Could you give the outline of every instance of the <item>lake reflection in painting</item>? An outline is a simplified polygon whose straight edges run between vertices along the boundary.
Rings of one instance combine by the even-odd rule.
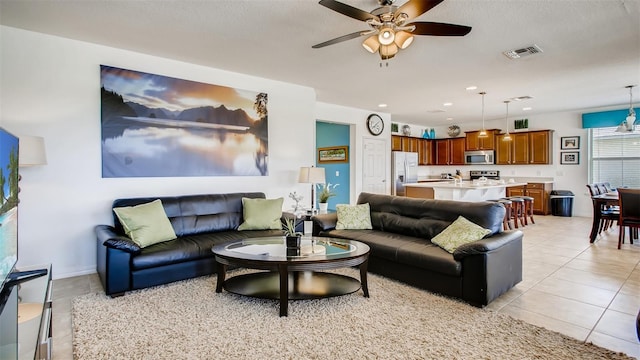
[[[101,66],[102,94],[102,177],[167,177],[190,176],[268,176],[267,94],[252,92],[104,66]]]

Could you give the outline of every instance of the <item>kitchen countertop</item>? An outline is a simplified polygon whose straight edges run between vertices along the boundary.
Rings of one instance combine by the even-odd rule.
[[[457,183],[457,184],[452,181],[439,181],[437,182],[424,182],[404,184],[405,187],[439,188],[456,189],[485,189],[506,187],[523,186],[527,184],[526,182],[518,182],[510,183],[505,181],[505,183],[501,183],[498,181],[488,181],[484,184],[480,183],[474,183],[471,181],[464,181],[461,183]]]

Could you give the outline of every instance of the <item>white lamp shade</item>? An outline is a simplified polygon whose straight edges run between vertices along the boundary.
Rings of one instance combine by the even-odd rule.
[[[300,169],[298,181],[300,183],[309,183],[316,184],[320,183],[325,184],[325,169],[316,167],[301,167]]]
[[[19,136],[19,166],[24,167],[42,165],[46,165],[47,163],[44,140],[42,137],[34,136]]]

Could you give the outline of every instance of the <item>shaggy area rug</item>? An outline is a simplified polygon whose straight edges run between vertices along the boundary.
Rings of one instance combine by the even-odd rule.
[[[289,301],[289,317],[278,317],[278,301],[258,299],[235,295],[227,292],[215,293],[216,277],[204,277],[133,292],[114,299],[103,294],[90,294],[74,299],[72,312],[73,330],[73,350],[75,359],[413,359],[630,359],[630,357],[535,326],[496,312],[480,309],[369,273],[370,298],[363,298],[362,291],[349,295],[319,300]],[[340,272],[359,278],[356,271],[346,269]],[[246,272],[242,270],[229,273],[229,277]]]

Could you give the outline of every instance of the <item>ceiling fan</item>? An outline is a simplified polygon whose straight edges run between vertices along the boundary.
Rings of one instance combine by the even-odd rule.
[[[393,4],[394,0],[378,0],[380,7],[368,12],[334,0],[320,0],[319,4],[349,17],[366,22],[370,29],[356,32],[338,37],[312,46],[312,48],[320,48],[363,36],[369,36],[361,45],[367,50],[372,53],[378,52],[382,60],[392,59],[400,49],[406,49],[413,41],[415,35],[450,36],[463,36],[471,32],[471,27],[453,24],[433,22],[411,22],[417,17],[423,14],[439,4],[445,0],[410,0],[399,7]]]

